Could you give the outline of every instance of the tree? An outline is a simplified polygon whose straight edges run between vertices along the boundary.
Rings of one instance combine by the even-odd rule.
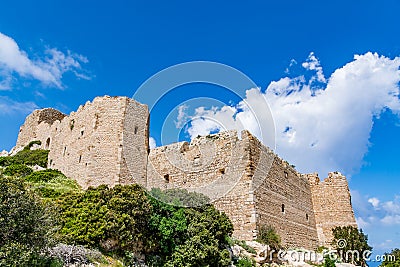
[[[281,248],[281,240],[274,227],[270,225],[261,225],[258,230],[258,234],[257,241],[264,244],[268,245],[273,249],[277,251]]]
[[[182,208],[182,203],[207,203],[206,197],[198,194],[194,194],[181,189],[174,189],[165,191],[157,190],[155,195],[153,190],[150,198],[153,208],[153,213],[150,224],[151,232],[155,235],[154,240],[156,240],[154,252],[150,255],[148,262],[152,261],[152,266],[230,266],[230,254],[226,248],[228,245],[228,237],[233,233],[233,225],[227,216],[223,213],[218,211],[211,204],[203,204],[203,206]],[[174,206],[167,203],[174,203],[178,206]],[[167,199],[167,202],[159,201]]]
[[[45,260],[40,254],[42,250],[52,244],[52,235],[54,232],[54,218],[49,208],[27,189],[23,181],[17,178],[0,176],[0,266],[43,266]]]
[[[333,229],[332,230],[334,238],[332,244],[337,251],[339,256],[343,262],[350,263],[363,266],[367,266],[364,255],[373,249],[368,244],[368,236],[364,234],[362,230],[352,226],[340,226]]]

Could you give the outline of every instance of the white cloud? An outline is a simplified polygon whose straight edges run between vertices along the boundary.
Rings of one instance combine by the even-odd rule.
[[[315,72],[310,79],[300,76],[292,78],[287,77],[271,82],[264,93],[257,89],[248,90],[244,101],[233,107],[227,106],[217,109],[198,108],[192,117],[197,118],[187,130],[191,137],[207,134],[215,129],[222,130],[226,128],[239,129],[246,128],[259,137],[258,126],[250,111],[242,106],[245,100],[251,107],[258,117],[267,112],[259,104],[263,97],[269,102],[276,127],[276,150],[278,154],[296,166],[300,172],[313,172],[317,171],[323,175],[330,171],[338,170],[346,174],[350,174],[358,170],[362,164],[362,159],[368,150],[370,133],[373,126],[373,121],[384,109],[389,109],[396,114],[400,113],[399,89],[400,73],[400,58],[391,59],[371,52],[361,55],[355,55],[353,61],[334,71],[327,81],[318,60],[312,52],[309,57],[303,65],[307,72]],[[271,129],[262,128],[262,136],[270,134]],[[313,86],[312,81],[319,81],[318,86]],[[240,122],[239,118],[245,118]]]
[[[302,63],[302,66],[307,70],[315,70],[316,72],[316,76],[311,79],[310,82],[311,82],[316,78],[317,81],[325,83],[326,82],[325,75],[324,77],[322,66],[321,66],[319,61],[316,57],[312,51],[306,61]]]
[[[378,208],[380,202],[379,199],[378,199],[375,197],[371,198],[370,199],[369,197],[368,202],[371,203],[374,208]]]
[[[153,137],[149,137],[149,148],[152,149],[156,147],[156,141]]]
[[[84,74],[80,63],[86,63],[88,62],[87,58],[81,55],[75,54],[69,51],[66,54],[54,48],[47,48],[44,52],[45,55],[43,59],[38,59],[34,60],[30,59],[25,51],[21,50],[15,40],[8,36],[0,33],[0,90],[10,89],[12,85],[13,75],[17,74],[22,77],[38,80],[47,86],[53,86],[59,88],[64,88],[61,80],[64,73],[70,71],[74,73],[78,78],[89,79],[91,78]]]

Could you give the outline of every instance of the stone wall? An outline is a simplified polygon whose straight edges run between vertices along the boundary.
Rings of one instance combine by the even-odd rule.
[[[16,147],[25,145],[34,140],[41,140],[43,149],[50,149],[48,167],[58,169],[68,176],[74,178],[84,188],[106,184],[113,186],[117,184],[128,184],[141,181],[146,177],[146,173],[148,142],[148,107],[126,97],[96,97],[92,103],[88,102],[84,105],[79,107],[77,111],[72,113],[68,116],[52,109],[38,110],[29,115],[21,128]],[[127,139],[130,144],[123,149]],[[130,165],[126,164],[126,158],[130,159]]]
[[[263,145],[254,137],[250,135],[250,142],[252,154],[254,158],[253,162],[258,162],[253,175],[253,183],[256,206],[257,220],[257,225],[272,225],[280,236],[283,245],[290,248],[303,247],[311,249],[317,248],[318,242],[313,205],[311,198],[311,189],[308,180],[300,175],[296,170],[285,161],[280,158],[269,149]]]
[[[309,180],[311,187],[313,204],[319,243],[320,246],[331,247],[331,242],[333,238],[332,229],[337,226],[351,226],[358,227],[354,215],[351,202],[351,197],[346,177],[337,172],[331,172],[325,180],[321,182],[317,173],[302,175]]]
[[[318,243],[311,197],[311,190],[307,179],[301,176],[285,162],[280,159],[247,131],[242,131],[240,140],[234,130],[222,133],[195,138],[191,143],[182,142],[153,149],[149,155],[147,187],[174,188],[185,188],[191,191],[200,192],[210,197],[217,208],[227,214],[234,224],[234,236],[239,239],[252,240],[257,237],[258,226],[265,225],[272,225],[281,237],[283,245],[290,247],[297,247],[316,248]],[[282,204],[286,206],[282,213]]]

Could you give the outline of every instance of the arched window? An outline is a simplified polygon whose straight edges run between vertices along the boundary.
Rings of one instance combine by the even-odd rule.
[[[169,174],[165,174],[164,177],[165,182],[168,183],[169,183],[170,179]]]
[[[282,204],[281,209],[282,213],[286,212],[285,211],[285,206],[286,205]]]

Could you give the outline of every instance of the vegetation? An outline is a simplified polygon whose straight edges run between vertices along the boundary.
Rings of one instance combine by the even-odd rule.
[[[53,215],[50,211],[49,207],[45,206],[37,197],[28,190],[22,180],[12,177],[2,177],[0,179],[0,212],[0,266],[45,266],[51,262],[50,259],[45,258],[40,252],[46,247],[52,244],[52,234],[54,231],[55,221]]]
[[[268,245],[273,249],[277,251],[281,248],[281,240],[274,227],[270,225],[263,225],[259,227],[257,241],[264,244]]]
[[[4,171],[3,174],[9,176],[26,176],[32,173],[33,171],[31,168],[23,164],[12,164],[8,166],[7,166]]]
[[[400,249],[396,248],[397,249],[393,249],[390,253],[385,253],[385,258],[383,262],[382,262],[380,266],[385,267],[400,267]]]
[[[242,257],[244,258],[239,258],[237,262],[236,264],[235,262],[235,266],[238,267],[251,267],[256,266],[256,264],[255,260],[248,257]]]
[[[324,257],[324,261],[323,266],[326,267],[335,267],[335,263],[336,261],[334,259],[333,260],[329,254]]]
[[[37,165],[46,166],[48,150],[29,150],[33,143],[14,156],[0,158],[0,165],[5,167],[4,174],[0,175],[0,260],[0,266],[59,266],[72,263],[80,264],[92,261],[101,262],[103,258],[99,256],[98,250],[104,254],[121,259],[128,266],[145,261],[148,266],[230,266],[231,262],[228,246],[233,227],[228,217],[209,204],[209,199],[203,195],[182,190],[165,190],[153,189],[150,194],[137,185],[117,185],[112,188],[104,185],[84,191],[75,182],[56,170],[48,169],[34,172],[27,165]],[[246,259],[241,259],[241,266],[245,266]]]
[[[19,151],[16,155],[12,156],[0,157],[0,166],[6,167],[12,164],[22,164],[30,166],[34,166],[37,165],[42,167],[45,168],[47,167],[48,155],[49,151],[40,149],[34,150],[30,150],[30,148],[28,144],[23,150]]]
[[[364,251],[370,251],[373,249],[368,244],[368,237],[362,231],[355,227],[351,226],[346,226],[340,227],[341,226],[333,228],[332,230],[334,238],[332,244],[337,250],[339,257],[343,262],[350,263],[357,265],[365,266],[367,265],[363,256]]]

